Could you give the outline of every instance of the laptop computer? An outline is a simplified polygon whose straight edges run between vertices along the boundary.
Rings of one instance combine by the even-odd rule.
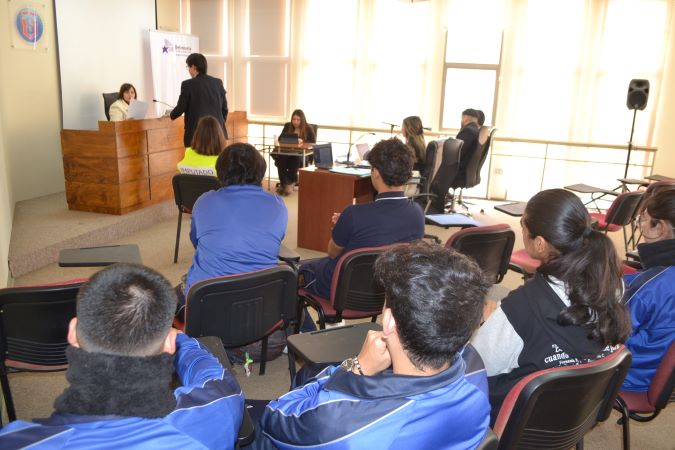
[[[298,134],[294,133],[282,133],[278,138],[278,142],[281,144],[297,144],[299,143],[299,139]]]
[[[359,143],[361,144],[356,144],[356,148],[359,156],[359,160],[355,167],[364,168],[370,168],[370,164],[367,160],[367,157],[370,150],[369,144],[365,143]]]
[[[331,169],[333,166],[332,143],[327,144],[313,145],[312,149],[314,154],[315,167],[319,169]]]

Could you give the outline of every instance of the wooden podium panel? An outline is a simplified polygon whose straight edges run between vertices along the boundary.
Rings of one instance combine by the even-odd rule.
[[[298,231],[297,243],[299,247],[326,252],[331,235],[332,225],[331,220],[333,213],[342,211],[345,207],[354,203],[363,203],[372,201],[375,194],[370,178],[336,173],[311,167],[299,170]]]
[[[177,172],[176,165],[183,158],[185,150],[183,145],[184,121],[182,116],[173,121],[167,117],[161,118],[112,122],[99,121],[99,130],[61,130],[61,141],[67,201],[70,209],[113,214],[125,214],[152,204],[174,198],[171,179]],[[246,137],[248,130],[248,124],[245,111],[229,113],[226,125],[231,137]]]

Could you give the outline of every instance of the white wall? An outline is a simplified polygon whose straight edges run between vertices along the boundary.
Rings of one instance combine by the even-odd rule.
[[[675,120],[675,8],[672,8],[670,33],[668,37],[669,47],[667,50],[666,62],[664,68],[664,74],[661,89],[661,96],[658,108],[657,122],[655,128],[655,145],[659,148],[655,158],[654,173],[668,176],[675,177],[675,128],[672,121]]]
[[[6,170],[13,195],[13,201],[19,201],[64,190],[60,145],[60,114],[57,60],[52,2],[46,2],[43,16],[44,34],[41,41],[48,50],[33,50],[15,49],[11,47],[10,12],[10,3],[4,0],[0,5],[0,112],[2,121]],[[3,185],[8,179],[3,177]]]
[[[102,92],[117,92],[122,83],[129,82],[137,88],[139,100],[152,101],[152,83],[149,53],[147,39],[148,30],[155,29],[155,0],[56,0],[56,19],[58,27],[58,40],[63,113],[63,129],[96,129],[98,120],[104,120]]]

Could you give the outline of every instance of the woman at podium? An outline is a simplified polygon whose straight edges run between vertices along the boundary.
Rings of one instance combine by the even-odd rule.
[[[192,139],[191,146],[186,148],[184,157],[177,165],[179,172],[185,174],[197,175],[216,176],[216,172],[215,167],[218,156],[224,148],[226,143],[222,128],[217,119],[212,116],[205,116],[200,119]]]
[[[288,195],[292,194],[294,186],[297,182],[297,171],[302,163],[302,157],[291,155],[273,155],[278,171],[280,182],[276,192],[280,195]],[[298,137],[298,143],[316,143],[316,133],[313,127],[308,124],[304,112],[297,108],[292,114],[292,120],[285,124],[281,134],[296,134]]]
[[[129,83],[125,83],[121,85],[119,92],[118,98],[109,108],[110,121],[122,121],[127,119],[129,104],[132,99],[136,100],[137,96],[135,87]]]

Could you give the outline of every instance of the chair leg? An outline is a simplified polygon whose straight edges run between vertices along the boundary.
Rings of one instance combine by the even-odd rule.
[[[182,218],[182,210],[179,210],[176,239],[175,246],[174,259],[173,263],[177,263],[179,248],[180,234],[181,230]]]
[[[614,402],[620,407],[620,411],[622,415],[621,419],[619,419],[619,424],[620,422],[622,426],[623,448],[625,450],[630,450],[630,439],[629,420],[630,422],[629,412],[627,406],[623,400],[618,396]]]
[[[6,369],[2,363],[0,378],[0,382],[7,412],[9,422],[16,420],[16,415],[13,400],[11,393],[9,382],[7,374]]]
[[[377,316],[372,316],[371,318],[371,322],[374,323],[376,322],[377,318]]]
[[[577,442],[576,446],[576,450],[582,450],[584,449],[584,445],[583,436],[582,439],[578,442]]]
[[[265,336],[262,341],[261,357],[259,373],[261,376],[265,374],[266,364],[267,354],[268,340],[268,336]]]
[[[296,375],[295,364],[295,354],[287,344],[287,353],[289,366],[290,386],[289,390],[293,388],[294,379]],[[284,329],[284,333],[288,342],[288,336],[286,327]]]

